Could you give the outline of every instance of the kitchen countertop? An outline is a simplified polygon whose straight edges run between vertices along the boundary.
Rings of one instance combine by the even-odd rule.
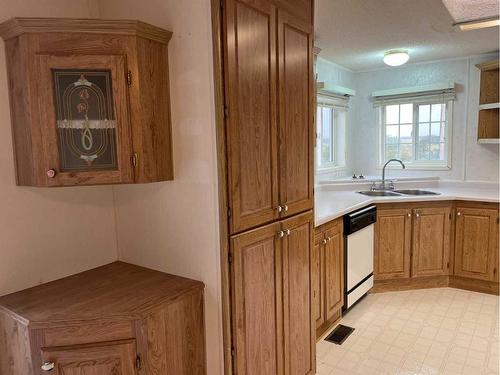
[[[490,186],[472,187],[472,184],[458,183],[454,184],[450,183],[443,184],[431,183],[432,186],[403,186],[397,185],[395,189],[401,189],[416,188],[440,193],[440,195],[412,196],[407,195],[395,196],[371,197],[356,193],[360,190],[369,190],[369,186],[355,186],[350,189],[340,190],[337,188],[330,188],[317,187],[315,193],[315,227],[317,227],[339,217],[370,204],[379,203],[416,202],[425,201],[445,201],[456,200],[490,202],[499,203],[499,192],[498,187]]]

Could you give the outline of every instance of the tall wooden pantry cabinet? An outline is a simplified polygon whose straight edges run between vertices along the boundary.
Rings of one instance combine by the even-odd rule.
[[[229,242],[227,276],[229,334],[231,365],[225,370],[239,375],[307,375],[315,373],[315,326],[311,311],[311,276],[313,240],[313,144],[314,140],[313,109],[314,90],[313,67],[313,0],[221,0],[221,48],[223,77],[225,158],[222,163],[227,174],[227,218]]]

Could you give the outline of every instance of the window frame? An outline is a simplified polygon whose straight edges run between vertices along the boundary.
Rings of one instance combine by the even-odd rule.
[[[453,118],[453,110],[454,100],[409,100],[396,103],[389,103],[379,106],[378,111],[378,125],[379,123],[378,139],[379,157],[377,169],[381,169],[386,161],[386,133],[387,127],[385,110],[386,106],[395,105],[413,104],[413,112],[412,123],[413,127],[412,136],[413,160],[404,162],[407,169],[420,170],[450,170],[452,166],[452,146],[453,142],[452,138]],[[416,160],[418,123],[418,105],[431,105],[433,104],[444,104],[446,116],[445,122],[446,130],[446,136],[445,149],[446,160],[438,160],[434,161],[428,160]],[[387,168],[392,169],[398,167],[388,165]]]
[[[333,121],[332,130],[333,161],[326,164],[320,165],[320,159],[318,156],[318,149],[321,145],[321,132],[317,118],[315,122],[316,129],[315,136],[315,145],[314,150],[315,158],[315,174],[323,174],[346,170],[346,165],[339,165],[338,150],[338,121],[339,111],[345,112],[345,126],[346,130],[345,139],[345,144],[343,148],[344,158],[342,159],[346,160],[348,139],[347,141],[348,113],[348,107],[339,106],[329,102],[329,98],[318,95],[316,103],[316,116],[320,107],[332,108],[333,112],[332,121]]]

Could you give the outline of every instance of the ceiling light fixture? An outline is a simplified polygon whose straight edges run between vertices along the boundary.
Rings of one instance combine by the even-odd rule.
[[[393,50],[385,53],[383,59],[384,63],[390,66],[399,66],[405,64],[410,58],[407,50]]]
[[[500,24],[500,20],[497,18],[491,18],[487,19],[484,19],[464,22],[456,23],[454,26],[459,28],[462,31],[466,31],[479,29],[492,27],[499,26]]]

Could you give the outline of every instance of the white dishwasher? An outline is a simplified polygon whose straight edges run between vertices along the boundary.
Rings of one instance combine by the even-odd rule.
[[[344,311],[349,309],[367,293],[373,286],[374,243],[374,227],[377,217],[377,213],[376,206],[372,205],[348,214],[344,216],[345,256],[344,289]]]

